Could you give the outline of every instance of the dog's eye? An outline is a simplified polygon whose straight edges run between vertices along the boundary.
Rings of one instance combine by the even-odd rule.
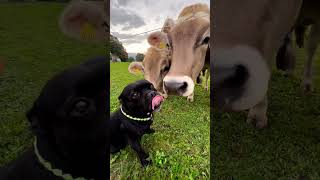
[[[76,109],[81,111],[87,109],[87,108],[89,105],[89,103],[87,101],[83,100],[78,100],[80,101],[76,102],[74,106],[75,108]]]
[[[75,103],[74,102],[72,110],[70,114],[70,115],[74,117],[78,117],[76,118],[82,117],[89,112],[90,108],[89,109],[90,105],[90,102],[87,100],[83,98],[76,100]]]

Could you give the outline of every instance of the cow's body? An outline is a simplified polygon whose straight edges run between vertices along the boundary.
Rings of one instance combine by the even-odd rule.
[[[147,51],[142,62],[133,62],[129,65],[128,70],[131,74],[136,74],[136,72],[141,72],[144,74],[144,78],[153,84],[157,91],[161,93],[165,98],[168,96],[163,89],[163,79],[170,67],[171,59],[171,53],[170,48],[168,44],[167,34],[171,28],[174,23],[172,19],[167,18],[162,28],[161,32],[157,32],[151,33],[148,37],[148,42],[151,46]]]
[[[248,122],[256,121],[256,127],[261,128],[267,126],[267,92],[271,71],[271,66],[274,54],[279,48],[282,40],[289,31],[295,22],[301,6],[302,0],[285,0],[281,1],[269,0],[259,0],[261,1],[249,0],[236,1],[230,0],[216,0],[214,3],[215,16],[214,14],[214,40],[211,66],[213,70],[213,93],[214,97],[213,101],[221,108],[234,111],[239,111],[249,109]]]
[[[172,57],[170,69],[166,76],[164,78],[164,88],[165,92],[175,94],[182,96],[186,96],[189,101],[193,101],[194,90],[194,86],[197,78],[204,66],[206,54],[210,38],[210,10],[206,4],[194,4],[184,8],[179,15],[176,23],[168,34],[169,43],[172,48]]]
[[[187,96],[188,101],[193,101],[193,95],[194,85],[198,76],[200,75],[202,69],[209,71],[210,58],[210,51],[208,46],[210,35],[210,19],[209,21],[210,12],[208,6],[204,4],[195,4],[186,7],[182,10],[176,22],[170,19],[167,19],[163,27],[161,32],[155,32],[149,35],[148,40],[149,43],[152,47],[148,50],[142,63],[132,63],[129,67],[130,72],[134,73],[136,68],[137,69],[143,70],[145,79],[146,79],[153,83],[157,90],[161,92],[166,96],[171,93],[183,96]],[[208,91],[208,84],[209,72],[206,72],[206,88]],[[201,43],[204,39],[205,43]],[[164,48],[163,44],[167,45]]]
[[[277,64],[279,69],[285,70],[292,74],[294,66],[295,60],[295,56],[292,45],[293,45],[292,37],[293,31],[295,31],[296,37],[296,41],[299,47],[303,47],[304,45],[305,31],[307,26],[311,26],[310,32],[308,35],[306,46],[306,51],[307,57],[305,63],[304,73],[303,80],[301,85],[305,92],[313,91],[312,78],[312,66],[315,52],[320,41],[320,14],[319,10],[320,6],[320,2],[311,0],[304,0],[301,9],[300,13],[295,25],[292,29],[288,34],[288,38],[284,42],[278,53]]]

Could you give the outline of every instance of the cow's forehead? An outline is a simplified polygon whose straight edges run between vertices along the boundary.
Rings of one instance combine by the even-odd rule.
[[[193,19],[195,20],[191,20],[177,24],[171,31],[168,36],[172,39],[177,39],[190,37],[195,38],[200,34],[202,35],[205,31],[209,28],[210,24],[207,20],[201,19]]]

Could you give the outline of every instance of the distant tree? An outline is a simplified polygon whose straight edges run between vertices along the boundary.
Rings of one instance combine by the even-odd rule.
[[[128,53],[126,51],[122,51],[119,57],[120,58],[122,62],[126,62],[128,59]]]
[[[134,61],[135,59],[133,57],[129,57],[128,60],[130,62]]]
[[[124,62],[128,60],[128,54],[122,44],[118,39],[118,38],[115,37],[111,35],[110,38],[110,52],[115,55],[119,57],[120,58],[122,62]]]
[[[140,53],[137,53],[136,57],[136,61],[141,61],[139,62],[143,61],[144,57],[144,54]]]

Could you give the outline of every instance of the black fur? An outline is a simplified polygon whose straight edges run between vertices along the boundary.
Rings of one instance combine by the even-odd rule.
[[[109,178],[108,132],[107,127],[108,92],[107,73],[107,58],[103,57],[90,60],[82,64],[70,68],[58,74],[48,81],[42,90],[40,95],[27,115],[32,131],[37,139],[38,149],[42,157],[52,164],[54,168],[60,169],[65,173],[71,174],[74,177],[83,177],[89,179],[104,180]],[[46,169],[39,162],[32,147],[19,158],[15,161],[11,163],[0,171],[0,180],[51,180],[60,179],[51,172]]]
[[[144,134],[153,133],[154,131],[150,127],[154,119],[147,121],[138,121],[132,120],[123,115],[120,109],[119,109],[111,115],[110,120],[110,129],[111,133],[110,148],[111,153],[115,153],[126,147],[128,143],[136,152],[142,165],[144,166],[149,164],[150,162],[147,158],[150,156],[144,151],[140,144],[140,140]],[[153,97],[157,95],[156,91],[151,83],[145,80],[139,80],[125,87],[123,91],[119,97],[120,102],[125,113],[130,115],[134,117],[143,118],[149,117],[153,112],[151,104]]]
[[[293,71],[293,70],[295,66],[295,58],[294,53],[292,47],[291,32],[287,34],[284,40],[282,45],[278,51],[276,58],[276,65],[277,69],[285,71]]]

